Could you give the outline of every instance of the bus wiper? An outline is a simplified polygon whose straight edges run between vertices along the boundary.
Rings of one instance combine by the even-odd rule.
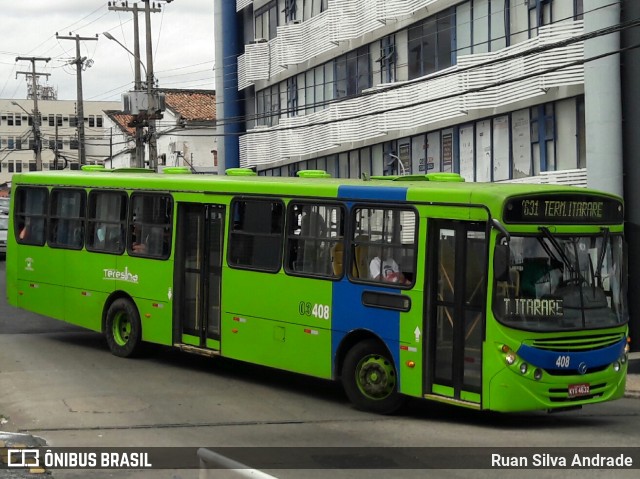
[[[559,255],[563,262],[571,272],[572,276],[577,276],[576,270],[570,260],[567,256],[562,248],[548,228],[540,226],[538,230],[542,231],[545,236],[553,246]]]
[[[594,278],[597,278],[600,286],[602,287],[603,285],[602,273],[602,269],[609,239],[610,232],[609,228],[602,228],[603,234],[603,243],[601,251],[598,260],[596,270],[593,274]]]

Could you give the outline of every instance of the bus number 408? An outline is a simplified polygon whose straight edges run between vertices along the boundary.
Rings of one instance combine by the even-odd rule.
[[[299,314],[301,315],[312,316],[317,318],[326,320],[330,319],[330,309],[329,305],[317,304],[313,304],[309,302],[299,302]]]
[[[570,364],[570,356],[558,356],[558,357],[555,364],[559,368],[568,368]]]

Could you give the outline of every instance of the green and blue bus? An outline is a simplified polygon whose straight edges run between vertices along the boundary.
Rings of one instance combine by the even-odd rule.
[[[395,411],[406,397],[424,398],[475,409],[499,411],[562,410],[619,398],[624,394],[629,344],[622,200],[612,195],[577,187],[527,184],[468,183],[455,173],[336,180],[317,170],[300,172],[296,178],[264,177],[239,168],[221,176],[194,175],[175,168],[159,173],[133,169],[117,170],[90,168],[82,171],[25,173],[13,175],[6,273],[9,304],[105,334],[111,353],[125,358],[139,353],[142,343],[170,345],[192,353],[229,358],[341,382],[349,398],[358,408],[386,414]]]

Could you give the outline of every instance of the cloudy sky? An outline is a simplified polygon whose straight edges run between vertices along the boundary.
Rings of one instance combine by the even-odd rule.
[[[99,33],[97,41],[80,41],[81,55],[94,62],[82,74],[84,100],[96,101],[119,101],[123,92],[133,89],[134,73],[134,58],[115,42],[107,39],[102,33],[107,31],[133,52],[133,13],[110,11],[106,0],[19,0],[3,2],[1,17],[2,33],[0,37],[0,99],[26,99],[27,89],[25,74],[15,75],[19,71],[31,71],[31,61],[16,61],[17,56],[52,58],[49,62],[36,62],[37,72],[51,74],[48,78],[43,76],[38,80],[57,89],[59,100],[76,100],[76,66],[68,64],[75,56],[76,40],[56,39],[56,32],[61,36],[95,37]],[[154,72],[160,88],[214,89],[214,63],[213,0],[175,0],[170,3],[158,2],[163,12],[151,14]],[[146,65],[144,13],[140,13],[139,19],[141,54],[142,60]],[[144,2],[138,2],[139,9],[144,10]],[[129,6],[136,2],[129,0]]]

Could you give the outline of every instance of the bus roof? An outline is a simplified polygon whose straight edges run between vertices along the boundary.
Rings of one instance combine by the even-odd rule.
[[[501,215],[505,200],[515,196],[569,193],[576,195],[595,194],[623,201],[620,197],[600,191],[565,185],[530,184],[520,183],[482,183],[458,181],[451,181],[451,174],[446,174],[441,182],[437,175],[426,175],[430,178],[426,182],[424,176],[374,178],[366,180],[359,179],[329,178],[313,176],[305,177],[281,177],[233,175],[172,174],[149,173],[149,170],[130,169],[118,170],[98,169],[81,171],[45,171],[14,174],[12,181],[14,188],[23,184],[75,187],[141,189],[148,190],[193,192],[236,195],[241,194],[254,195],[301,196],[319,198],[337,198],[348,201],[368,200],[423,203],[452,203],[486,205],[496,217]]]

